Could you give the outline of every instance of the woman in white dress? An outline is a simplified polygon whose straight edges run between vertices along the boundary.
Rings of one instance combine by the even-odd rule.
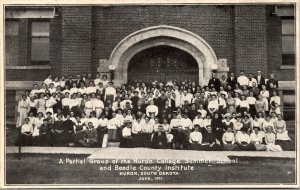
[[[65,86],[66,79],[64,75],[62,75],[60,80],[60,84],[61,88],[63,88],[64,90]]]
[[[271,119],[270,115],[268,115],[265,117],[265,121],[263,123],[263,129],[266,133],[267,132],[267,128],[270,127],[271,127],[273,133],[275,133],[275,130],[273,121]]]
[[[104,104],[102,100],[101,101],[101,97],[100,95],[96,95],[98,96],[92,101],[93,105],[93,109],[96,113],[96,118],[100,118],[101,115],[104,109]]]
[[[108,140],[116,141],[117,139],[117,128],[121,127],[121,125],[119,121],[116,117],[116,113],[114,112],[112,113],[112,117],[109,121],[108,119]]]
[[[51,94],[47,94],[46,97],[45,105],[46,109],[46,113],[48,112],[52,112],[50,113],[54,114],[53,107],[57,102],[56,101],[52,96],[49,95]]]
[[[25,99],[27,99],[26,95],[22,95],[22,99],[19,101],[18,106],[18,118],[16,127],[18,128],[22,126],[25,122],[26,117],[27,118],[30,106],[29,102]]]
[[[40,98],[38,99],[37,106],[37,112],[40,112],[44,114],[42,115],[46,115],[46,109],[45,104],[46,106],[46,101],[44,95],[44,93],[40,93]]]
[[[38,145],[39,130],[41,125],[43,124],[44,116],[43,118],[43,113],[39,112],[38,111],[37,116],[35,119],[34,127],[32,136],[33,136],[34,141],[34,145]]]
[[[98,141],[100,145],[100,147],[107,147],[108,137],[108,120],[109,119],[105,118],[105,114],[103,113],[102,113],[99,120],[98,121],[99,127],[98,125],[97,131],[98,137]]]
[[[258,98],[255,103],[255,106],[257,113],[263,113],[261,114],[265,115],[266,107],[267,106],[265,101],[264,100],[262,95],[259,95]]]
[[[44,83],[42,83],[41,87],[38,92],[39,93],[45,93],[47,90],[47,85]]]
[[[289,136],[288,135],[288,131],[286,129],[286,122],[282,119],[282,115],[280,114],[277,115],[278,119],[274,122],[274,125],[276,133],[276,140],[290,141],[291,140]]]
[[[282,151],[282,149],[280,145],[275,145],[276,136],[275,135],[273,132],[273,130],[271,126],[268,126],[267,129],[267,131],[265,135],[265,140],[267,147],[266,145],[266,150],[269,151],[273,151],[277,152]]]
[[[281,104],[281,100],[279,96],[278,96],[276,91],[273,91],[272,93],[272,97],[270,99],[270,104],[271,106],[272,102],[276,103],[279,107]]]
[[[91,113],[93,110],[93,102],[91,101],[91,97],[92,96],[88,95],[88,99],[85,103],[84,110],[87,117],[89,117]]]
[[[262,136],[263,138],[265,137],[265,133],[263,129],[263,121],[259,120],[259,116],[255,116],[255,117],[252,123],[252,130],[253,132],[255,128],[258,128],[259,132]]]
[[[262,85],[262,91],[261,89],[260,94],[263,98],[263,100],[265,104],[265,111],[268,112],[269,110],[269,105],[268,101],[270,97],[269,91],[267,90],[265,85]]]
[[[280,114],[277,115],[278,119],[274,122],[274,124],[276,135],[276,143],[280,145],[281,146],[283,150],[294,150],[294,147],[291,142],[291,138],[289,137],[288,132],[286,128],[286,122],[282,119],[282,115]]]
[[[56,87],[60,86],[60,82],[59,77],[56,76],[54,79],[53,83],[55,88],[58,88]]]
[[[44,81],[44,82],[48,87],[49,85],[49,84],[53,82],[52,79],[52,75],[51,74],[49,75],[48,76]]]
[[[250,138],[251,143],[254,144],[256,150],[260,151],[262,150],[266,150],[266,145],[262,144],[263,140],[263,136],[260,132],[260,128],[255,126],[254,128],[253,126],[253,133],[251,133]]]

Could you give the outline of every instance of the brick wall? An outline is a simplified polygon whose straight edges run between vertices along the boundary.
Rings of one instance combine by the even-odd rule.
[[[200,6],[118,6],[104,7],[98,6],[90,7],[86,6],[74,7],[57,7],[57,17],[51,19],[50,26],[50,59],[51,71],[47,70],[34,76],[25,76],[24,79],[11,75],[12,71],[23,75],[27,75],[28,72],[13,70],[7,72],[8,80],[22,80],[26,79],[41,80],[50,72],[54,75],[69,74],[74,74],[86,72],[91,72],[96,73],[99,63],[99,59],[109,59],[111,53],[116,45],[124,38],[128,35],[138,30],[152,26],[163,25],[168,25],[182,28],[190,31],[198,35],[208,42],[215,52],[218,58],[223,58],[228,59],[228,65],[230,69],[237,72],[241,69],[251,72],[262,70],[264,74],[274,71],[279,80],[294,80],[294,70],[281,70],[281,22],[280,17],[270,15],[273,10],[271,6],[257,5],[259,6],[204,6]],[[28,19],[20,19],[19,32],[23,34],[19,36],[18,61],[20,65],[28,65],[28,49],[29,45],[28,30]]]
[[[261,70],[263,74],[266,74],[268,69],[267,64],[267,32],[266,25],[267,27],[266,14],[266,10],[264,5],[256,6],[241,6],[237,5],[234,10],[235,18],[235,52],[236,72],[242,69],[246,72],[251,72],[256,73],[257,70]]]
[[[109,59],[111,53],[116,45],[124,38],[128,35],[138,30],[152,26],[163,25],[168,25],[182,28],[190,31],[200,36],[211,45],[218,58],[223,58],[228,59],[229,67],[233,68],[234,49],[233,32],[233,6],[133,6],[113,6],[111,7],[93,7],[93,17],[92,53],[93,57],[92,64],[93,71],[97,71],[95,69],[99,64],[99,59]]]
[[[62,17],[61,12],[61,8],[57,7],[56,10],[58,16],[50,20],[50,56],[51,74],[54,76],[60,76],[62,73],[61,65],[62,57],[62,46],[61,48],[62,42],[62,21],[61,23]]]
[[[29,34],[29,24],[28,19],[20,19],[19,22],[19,36],[18,57],[18,61],[19,61],[18,65],[28,65],[28,57],[29,53],[28,52],[29,42],[28,38]]]
[[[268,62],[268,71],[271,72],[275,73],[275,77],[279,80],[287,81],[291,81],[295,80],[295,70],[293,69],[289,70],[279,69],[282,64],[282,46],[281,40],[282,42],[281,29],[282,31],[281,24],[281,17],[279,17],[273,14],[274,12],[273,6],[267,6],[267,44],[268,50],[267,48]]]
[[[61,74],[74,74],[86,72],[91,72],[91,32],[92,24],[91,20],[92,12],[92,7],[61,7],[62,23],[62,30],[61,53]]]

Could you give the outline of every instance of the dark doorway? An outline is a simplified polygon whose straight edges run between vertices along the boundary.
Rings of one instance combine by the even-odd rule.
[[[129,63],[128,70],[128,83],[141,82],[151,82],[155,80],[165,83],[171,80],[175,80],[179,82],[186,80],[191,80],[197,82],[199,78],[198,65],[195,59],[188,53],[180,49],[168,46],[158,46],[149,48],[142,51],[133,56]]]

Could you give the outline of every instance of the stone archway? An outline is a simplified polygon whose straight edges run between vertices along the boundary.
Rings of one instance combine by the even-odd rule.
[[[169,26],[161,25],[147,28],[137,31],[129,35],[119,42],[112,52],[109,60],[109,64],[115,66],[115,77],[114,82],[116,86],[126,83],[128,78],[127,72],[130,59],[137,53],[147,48],[161,45],[165,45],[175,47],[181,49],[185,51],[194,57],[198,64],[199,72],[199,84],[206,84],[211,77],[212,70],[217,68],[217,58],[213,50],[207,42],[197,35],[187,30],[181,28]]]

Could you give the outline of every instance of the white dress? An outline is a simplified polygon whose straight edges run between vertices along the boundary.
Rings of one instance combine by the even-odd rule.
[[[34,126],[35,124],[32,136],[39,136],[39,128],[43,123],[44,118],[42,116],[39,120],[38,116],[36,119],[35,117],[35,121]]]
[[[18,110],[19,116],[18,115],[17,125],[15,126],[19,127],[21,126],[25,123],[25,119],[28,117],[29,107],[30,106],[29,102],[22,100],[20,102],[19,100],[18,106]]]
[[[276,140],[280,140],[289,141],[291,140],[289,136],[288,135],[288,131],[286,129],[286,124],[284,120],[277,120],[275,123],[276,136]]]
[[[268,150],[266,151],[271,151],[278,152],[282,151],[282,149],[280,145],[275,145],[275,138],[276,138],[274,133],[266,133],[265,136],[265,140],[267,145],[266,149]]]
[[[265,103],[265,111],[269,111],[269,100],[268,102],[269,96],[269,91],[267,90],[263,91],[263,89],[260,93],[261,96],[262,94],[263,100]]]
[[[103,101],[96,99],[92,101],[93,105],[93,109],[96,113],[96,116],[98,119],[103,111],[104,107]]]
[[[37,114],[39,112],[43,113],[44,117],[46,114],[46,107],[45,109],[46,100],[44,99],[40,99],[42,98],[38,99],[37,106],[38,104]]]
[[[93,105],[92,101],[88,101],[86,102],[85,103],[85,112],[86,116],[90,116],[90,114],[93,110]]]

